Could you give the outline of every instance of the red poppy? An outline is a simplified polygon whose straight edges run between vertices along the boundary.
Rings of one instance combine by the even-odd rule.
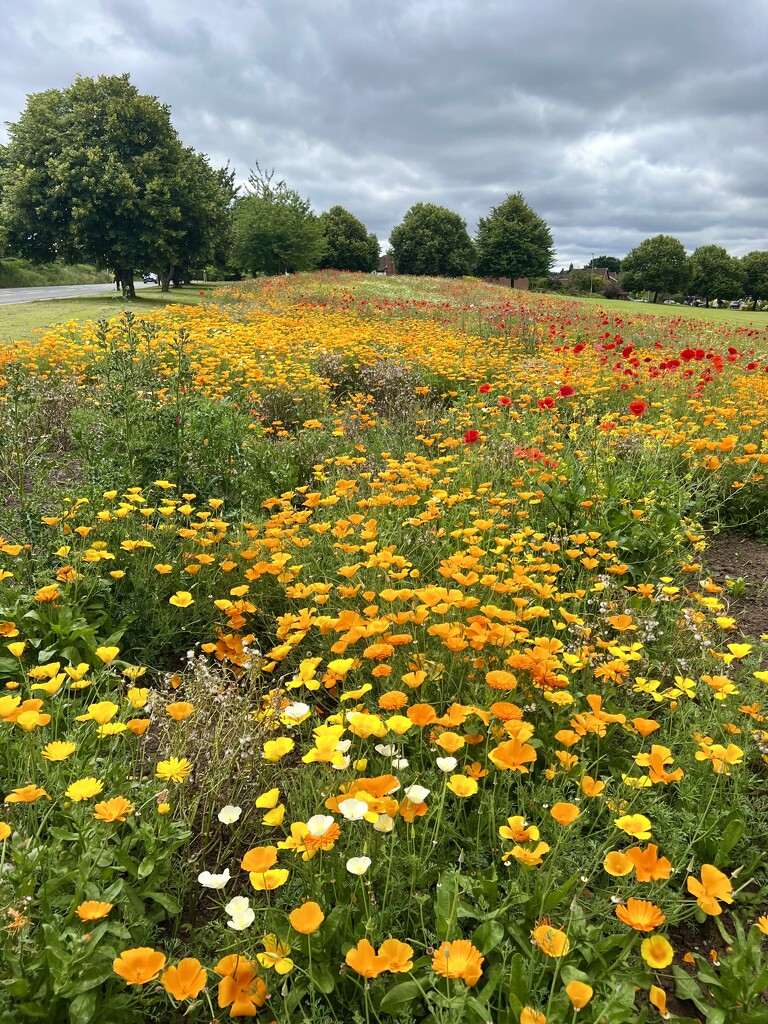
[[[539,399],[537,403],[539,408],[544,409],[552,409],[555,404],[555,399],[551,397],[547,397],[542,399]]]
[[[511,405],[511,398],[505,396],[501,396],[498,403],[500,406],[507,407]]]
[[[647,406],[645,402],[641,400],[634,400],[629,403],[629,412],[634,416],[641,416],[646,410]]]
[[[465,431],[464,438],[464,444],[470,444],[475,443],[479,441],[479,432],[474,429],[470,429]]]
[[[489,392],[491,388],[490,384],[486,383],[482,383],[478,388],[478,393],[485,394]]]
[[[559,397],[564,398],[573,396],[575,393],[575,389],[567,385],[565,385],[559,389]]]

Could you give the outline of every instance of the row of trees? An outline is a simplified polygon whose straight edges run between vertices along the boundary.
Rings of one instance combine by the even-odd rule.
[[[470,274],[501,278],[537,277],[547,274],[555,260],[552,235],[544,220],[527,205],[522,194],[518,192],[491,209],[487,216],[480,218],[474,240],[470,237],[464,220],[457,214],[443,207],[419,202],[409,210],[400,224],[391,231],[390,239],[393,259],[398,272],[413,275],[458,276]]]
[[[721,246],[705,245],[698,248],[688,257],[681,241],[669,235],[658,235],[640,242],[621,262],[620,282],[627,291],[651,291],[656,302],[659,295],[686,294],[701,296],[707,303],[714,299],[732,299],[749,294],[754,301],[768,297],[768,251],[754,251],[740,259],[732,256]]]
[[[205,155],[184,146],[171,123],[169,108],[154,97],[139,94],[127,75],[77,79],[71,87],[31,95],[19,121],[9,125],[9,144],[0,148],[0,251],[36,262],[87,262],[112,270],[127,295],[133,296],[135,273],[157,272],[163,290],[212,264],[234,273],[267,274],[325,268],[367,272],[378,267],[379,241],[356,217],[338,205],[317,217],[306,199],[257,165],[241,194],[230,167],[213,168]],[[395,264],[401,273],[455,276],[473,273],[496,277],[538,276],[549,271],[553,256],[552,237],[544,221],[526,205],[519,192],[481,218],[474,241],[458,214],[431,204],[416,203],[390,237]]]
[[[317,217],[306,200],[257,166],[241,196],[230,167],[213,168],[205,155],[183,146],[171,122],[169,108],[153,97],[139,94],[127,75],[77,79],[71,87],[31,95],[19,121],[9,125],[9,145],[0,147],[0,252],[38,262],[86,262],[112,270],[127,296],[134,296],[134,275],[155,271],[164,290],[210,265],[245,273],[273,273],[322,267],[366,271],[378,267],[379,242],[359,220],[339,206]]]
[[[213,168],[205,155],[183,146],[170,120],[170,109],[153,97],[139,94],[127,75],[77,79],[71,87],[31,95],[18,123],[9,125],[9,144],[0,148],[0,251],[37,262],[88,262],[113,270],[127,295],[134,295],[134,273],[156,271],[163,289],[208,265],[254,274],[327,268],[366,272],[378,267],[379,242],[360,220],[338,205],[317,217],[306,199],[257,165],[240,195],[230,167]],[[392,257],[400,274],[547,279],[555,255],[550,229],[517,192],[480,218],[474,240],[459,214],[431,203],[416,203],[390,234]],[[621,263],[621,285],[627,290],[667,294],[693,293],[707,298],[768,297],[768,252],[753,252],[739,261],[717,245],[700,246],[689,258],[680,240],[665,234],[644,240]],[[598,257],[592,265],[614,267],[616,258]]]

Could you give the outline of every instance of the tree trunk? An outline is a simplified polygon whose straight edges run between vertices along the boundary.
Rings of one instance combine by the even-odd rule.
[[[654,294],[653,302],[654,304],[657,303],[658,299],[658,291],[655,291]]]
[[[171,282],[175,272],[175,266],[171,264],[158,272],[159,280],[162,292],[169,292]]]
[[[127,299],[133,299],[136,297],[134,283],[134,273],[133,268],[119,268],[116,274],[118,283],[122,287],[123,297]]]

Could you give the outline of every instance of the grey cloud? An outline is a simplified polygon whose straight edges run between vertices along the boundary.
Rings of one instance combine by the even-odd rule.
[[[169,104],[180,136],[219,163],[232,162],[242,180],[257,159],[322,208],[341,202],[383,239],[416,200],[437,202],[460,212],[470,227],[509,192],[519,190],[552,227],[560,263],[579,262],[594,250],[622,255],[649,233],[676,233],[689,248],[715,241],[737,254],[768,246],[768,115],[763,99],[768,92],[768,8],[762,0],[744,0],[737,12],[720,0],[581,0],[551,0],[546,6],[527,0],[391,0],[386,4],[349,0],[227,0],[217,6],[194,0],[76,2],[72,0],[28,0],[23,9],[9,9],[0,31],[5,57],[0,74],[0,119],[14,120],[24,105],[26,93],[69,84],[77,74],[130,72],[137,87]]]

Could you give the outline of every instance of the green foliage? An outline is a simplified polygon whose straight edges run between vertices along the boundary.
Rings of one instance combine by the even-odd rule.
[[[604,267],[613,272],[618,272],[621,268],[621,260],[612,256],[603,255],[592,258],[589,265],[595,268],[600,268]]]
[[[313,269],[318,266],[324,251],[323,227],[319,218],[312,212],[309,200],[303,198],[283,180],[274,183],[274,171],[264,173],[258,165],[250,176],[246,195],[238,199],[234,207],[233,248],[233,260],[242,270],[255,274],[271,274]]]
[[[183,235],[170,239],[157,249],[144,268],[158,271],[162,290],[167,291],[172,277],[193,267],[201,267],[209,263],[225,263],[231,247],[231,205],[238,189],[234,186],[234,172],[228,168],[213,169],[204,155],[185,149],[176,184],[184,229]]]
[[[480,276],[517,278],[542,276],[551,269],[554,259],[553,239],[550,231],[544,220],[526,204],[522,192],[508,196],[504,202],[491,209],[488,216],[479,220],[476,237],[477,251],[477,272]]]
[[[10,141],[5,162],[2,214],[10,250],[39,263],[57,259],[94,261],[98,266],[125,269],[130,291],[133,268],[206,255],[210,229],[218,232],[227,194],[222,175],[211,170],[205,158],[183,148],[170,120],[169,108],[153,97],[140,95],[127,75],[77,79],[70,88],[32,94],[18,122],[9,126]]]
[[[392,230],[390,237],[393,258],[397,272],[402,274],[456,277],[472,273],[474,266],[474,250],[472,241],[467,232],[465,221],[457,214],[445,208],[428,203],[416,203],[406,214],[403,221]]]
[[[768,297],[768,251],[752,251],[742,258],[741,262],[744,275],[744,286],[747,294],[755,300]]]
[[[732,299],[740,294],[744,285],[744,275],[743,268],[739,260],[730,256],[724,248],[716,245],[705,245],[696,249],[688,260],[689,288],[693,294],[701,295],[708,299]]]
[[[325,246],[325,250],[319,265],[323,268],[351,271],[371,271],[378,268],[379,244],[375,235],[368,234],[364,224],[341,206],[336,205],[320,216]]]
[[[621,284],[627,291],[652,291],[656,297],[659,293],[669,294],[679,292],[685,289],[687,278],[687,266],[685,249],[682,243],[674,237],[660,234],[651,238],[646,239],[633,249],[624,259],[621,266]]]

